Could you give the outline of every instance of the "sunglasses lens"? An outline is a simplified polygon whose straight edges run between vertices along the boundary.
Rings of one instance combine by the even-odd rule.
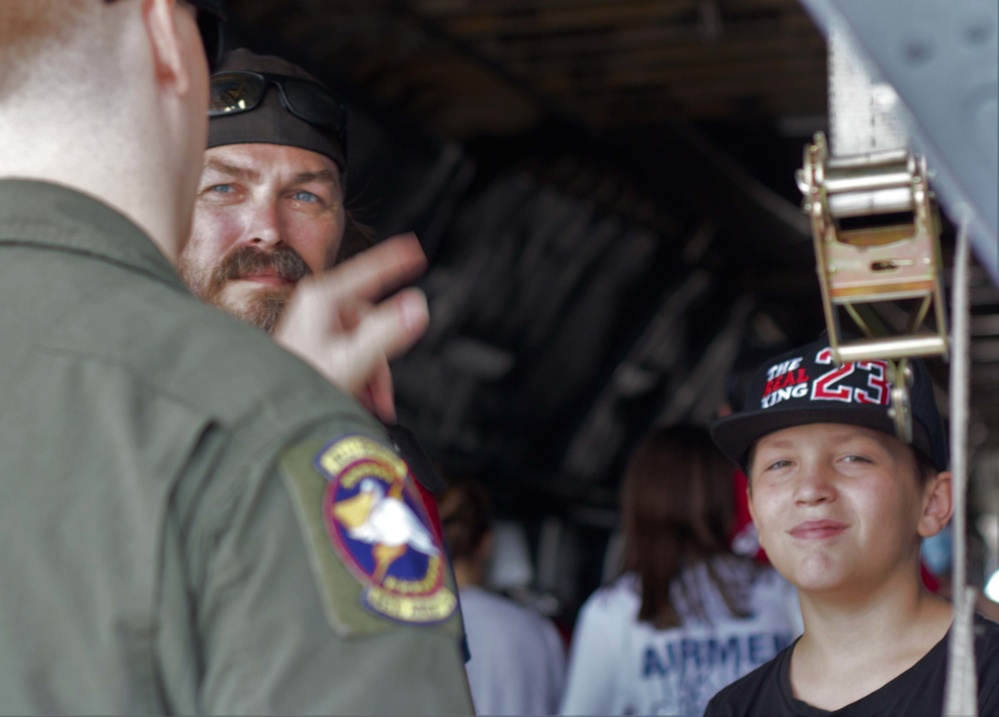
[[[308,82],[285,79],[282,83],[286,98],[292,111],[304,120],[321,127],[335,134],[343,142],[343,137],[346,125],[346,112],[341,102],[324,89],[312,83]]]
[[[263,79],[255,75],[237,72],[215,74],[211,80],[209,111],[209,116],[214,117],[251,110],[259,104],[266,88],[266,84]]]

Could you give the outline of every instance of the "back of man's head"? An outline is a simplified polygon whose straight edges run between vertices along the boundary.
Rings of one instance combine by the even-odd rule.
[[[62,184],[99,198],[141,226],[168,258],[176,257],[189,231],[191,210],[205,144],[208,73],[204,48],[206,27],[218,28],[217,22],[205,24],[206,17],[216,19],[224,11],[218,0],[2,0],[0,10],[0,176]]]
[[[102,9],[101,3],[95,0],[3,0],[0,4],[0,66],[4,67],[0,75],[0,101],[5,101],[16,92],[27,87],[51,86],[63,79],[68,80],[85,67],[95,53],[87,52],[86,47],[99,48],[115,29],[112,24],[99,22]],[[79,64],[68,64],[66,59],[75,56]]]
[[[139,2],[105,3],[101,0],[2,0],[0,6],[0,176],[14,176],[70,183],[60,172],[79,174],[81,169],[93,164],[97,154],[109,155],[129,145],[128,136],[140,132],[140,109],[150,96],[154,88],[138,86],[142,50],[135,40],[143,31]]]

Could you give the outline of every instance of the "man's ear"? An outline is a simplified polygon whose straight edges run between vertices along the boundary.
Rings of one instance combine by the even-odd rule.
[[[179,27],[180,14],[189,11],[185,8],[178,6],[176,0],[143,0],[143,19],[152,51],[156,76],[159,81],[173,86],[178,94],[182,95],[190,90],[191,80],[188,67],[184,59],[185,46],[183,40],[183,28]]]
[[[951,471],[944,471],[928,481],[925,489],[921,514],[918,529],[919,535],[924,538],[936,535],[948,524],[953,512],[953,484]]]

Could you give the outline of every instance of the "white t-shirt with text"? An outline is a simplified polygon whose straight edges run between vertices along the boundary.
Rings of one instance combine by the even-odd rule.
[[[703,563],[683,571],[671,587],[671,596],[684,624],[664,631],[636,619],[641,602],[637,575],[627,574],[591,595],[581,610],[574,633],[561,711],[562,715],[701,715],[711,697],[725,686],[774,657],[802,631],[796,592],[777,572],[769,568],[756,569],[734,559],[723,558],[712,561],[716,572],[745,575],[742,603],[752,614],[745,619],[733,618],[718,590],[714,587]],[[694,618],[684,606],[681,593],[676,589],[678,580],[697,582],[703,590],[707,620]]]

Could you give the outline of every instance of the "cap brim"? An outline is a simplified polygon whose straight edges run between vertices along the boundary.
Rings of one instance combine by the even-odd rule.
[[[749,451],[757,440],[769,434],[783,429],[807,424],[824,423],[836,423],[861,426],[896,436],[895,425],[886,408],[879,411],[854,405],[833,405],[803,410],[799,406],[786,409],[772,408],[740,413],[718,420],[711,427],[712,438],[726,456],[745,470],[749,468],[746,463]],[[921,424],[913,421],[913,447],[932,461],[932,452],[926,432]]]

